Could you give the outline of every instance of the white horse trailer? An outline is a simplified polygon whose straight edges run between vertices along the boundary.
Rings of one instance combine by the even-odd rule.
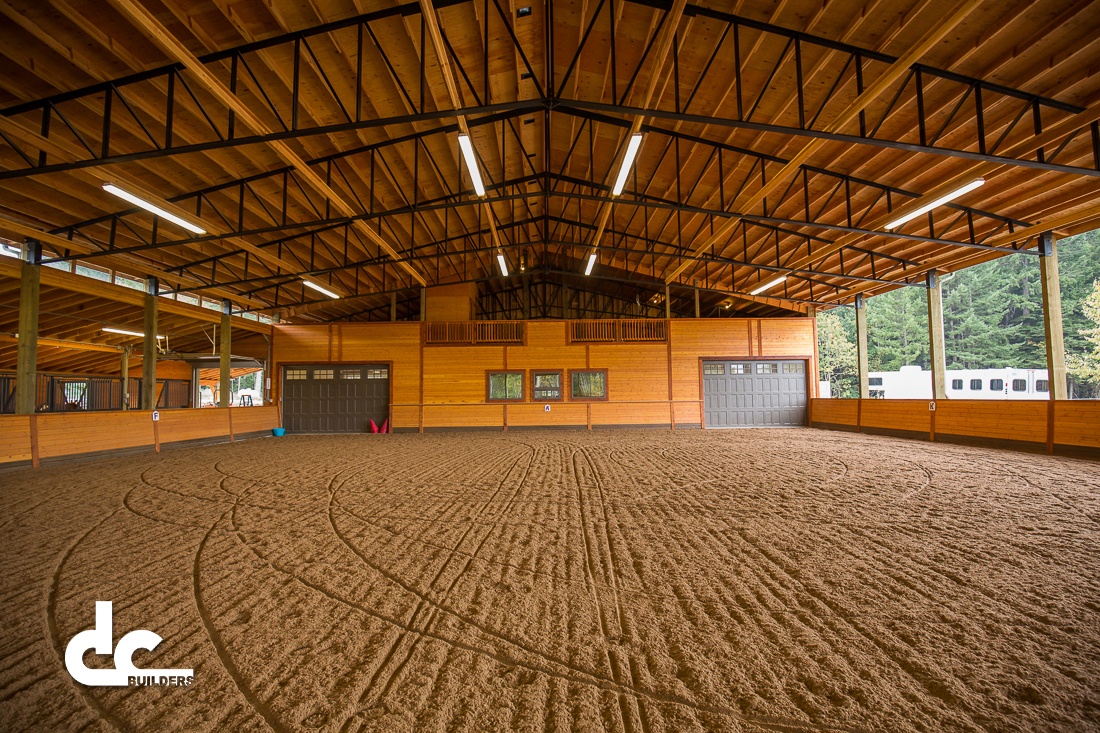
[[[1001,368],[995,369],[946,370],[948,398],[963,399],[1003,400],[1012,399],[1041,400],[1049,399],[1049,383],[1046,369],[1030,369]],[[895,399],[932,399],[932,372],[924,372],[920,366],[904,366],[897,372],[869,372],[869,394],[872,398]]]

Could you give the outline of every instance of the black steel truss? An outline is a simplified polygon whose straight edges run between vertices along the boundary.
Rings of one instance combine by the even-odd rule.
[[[279,139],[453,119],[513,109],[573,109],[624,115],[642,113],[655,118],[811,137],[1096,176],[1100,176],[1100,126],[1096,123],[1066,135],[1057,143],[1018,155],[999,155],[1006,147],[1039,135],[1052,124],[1082,111],[1080,107],[979,79],[917,64],[894,90],[889,102],[861,115],[850,131],[829,134],[814,126],[828,107],[859,92],[896,58],[879,52],[690,4],[684,14],[720,25],[723,29],[702,70],[694,79],[680,73],[684,44],[675,43],[670,53],[674,82],[672,102],[659,102],[644,110],[625,104],[654,48],[655,31],[641,59],[631,68],[616,51],[613,3],[599,2],[560,79],[555,78],[554,43],[541,81],[532,64],[536,49],[524,48],[499,0],[438,0],[436,7],[473,4],[486,24],[491,17],[501,25],[535,87],[535,98],[493,101],[486,71],[491,49],[483,45],[480,58],[461,58],[444,38],[461,82],[476,104],[464,110],[438,110],[426,92],[426,54],[420,53],[418,74],[395,66],[385,37],[374,28],[392,17],[420,15],[419,3],[405,4],[206,55],[199,59],[232,90],[256,108],[274,132],[264,135],[241,133],[233,112],[188,81],[188,74],[179,63],[0,110],[0,115],[49,140],[80,151],[78,159],[57,160],[52,153],[0,131],[0,147],[9,147],[20,162],[0,172],[1,179],[250,144]],[[765,38],[772,70],[768,81],[781,71],[793,77],[798,92],[791,124],[759,118],[759,110],[770,84],[748,89],[741,73],[745,59],[741,47]],[[612,100],[568,97],[565,91],[583,53],[596,42],[610,45]],[[385,118],[373,112],[364,88],[364,58],[386,69],[408,113]],[[736,110],[705,109],[697,93],[702,88],[732,81],[713,77],[717,58],[733,66]],[[302,108],[300,90],[306,85],[325,94],[338,120],[315,120]],[[845,62],[818,69],[815,85],[806,85],[807,67],[826,50]],[[311,42],[324,34],[347,52],[339,57],[316,53]],[[262,72],[263,53],[292,59],[282,75]],[[661,25],[666,20],[668,0],[624,0],[632,5],[659,8]],[[592,29],[604,22],[612,32],[593,41]],[[938,100],[950,100],[933,110],[928,90],[939,87]],[[887,135],[883,125],[912,132],[898,137]],[[1088,165],[1073,164],[1088,152]]]

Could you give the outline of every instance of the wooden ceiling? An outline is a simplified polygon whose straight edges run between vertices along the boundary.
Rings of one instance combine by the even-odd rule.
[[[731,303],[730,314],[772,315],[828,306],[903,285],[922,287],[928,270],[947,271],[1035,246],[1039,232],[1073,233],[1100,226],[1100,3],[1055,1],[806,0],[747,2],[640,0],[482,0],[425,2],[209,0],[6,0],[0,10],[0,234],[17,239],[28,225],[74,242],[67,252],[51,239],[50,254],[100,263],[211,297],[231,296],[241,308],[292,315],[295,321],[383,317],[395,290],[402,316],[414,313],[416,288],[477,280],[487,297],[516,292],[518,272],[580,290],[644,303],[670,283],[674,302],[690,311],[693,289],[703,289],[708,308]],[[197,237],[101,190],[108,181],[165,201],[209,232]],[[986,185],[889,233],[883,227],[890,219],[982,175]],[[613,199],[610,190],[632,130],[645,136],[622,196]],[[456,141],[468,129],[488,192],[477,198]],[[303,287],[303,275],[345,296],[335,302]],[[788,279],[757,297],[750,291],[783,273]],[[582,271],[595,244],[599,261],[589,278]],[[505,254],[512,276],[501,277],[495,254]]]

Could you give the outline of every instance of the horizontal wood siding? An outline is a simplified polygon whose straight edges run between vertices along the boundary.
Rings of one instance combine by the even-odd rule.
[[[1054,411],[1054,445],[1094,448],[1100,449],[1100,401],[1056,401]]]
[[[30,415],[0,415],[0,465],[7,463],[30,461],[32,457],[31,448]]]
[[[210,439],[223,436],[228,437],[230,433],[230,409],[235,412],[258,408],[206,408],[198,409],[164,411],[160,413],[159,435],[161,444],[203,439]]]
[[[127,412],[77,412],[37,415],[39,456],[43,459],[104,451],[119,450],[154,445],[153,422],[149,411],[131,411]]]
[[[463,404],[439,405],[425,404],[424,409],[424,429],[475,427],[501,427],[504,423],[504,406],[500,404]]]
[[[811,399],[811,408],[812,420],[814,424],[849,426],[856,427],[859,409],[859,401],[854,399],[823,399]]]
[[[549,404],[552,409],[548,412],[544,411],[544,403],[526,403],[508,404],[508,427],[533,427],[537,426],[550,427],[570,426],[579,427],[587,426],[587,405],[583,403],[554,402]]]
[[[931,413],[928,400],[885,400],[873,399],[863,401],[861,426],[865,428],[910,432],[929,433],[931,429]],[[937,431],[942,430],[937,422]],[[815,412],[814,419],[819,420]]]
[[[277,407],[273,405],[265,405],[256,407],[232,408],[233,433],[238,436],[270,430],[279,426],[279,412]]]
[[[937,402],[936,419],[936,434],[1035,443],[1045,445],[1047,438],[1047,424],[1048,402],[1041,401],[943,400]]]

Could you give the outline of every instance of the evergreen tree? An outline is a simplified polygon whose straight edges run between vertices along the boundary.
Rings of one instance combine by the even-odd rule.
[[[858,397],[858,380],[856,347],[854,343],[854,311],[850,308],[837,308],[819,315],[817,321],[818,326],[819,360],[820,379],[829,383],[832,397],[839,398],[851,398]],[[848,334],[845,321],[851,321],[852,339]]]

